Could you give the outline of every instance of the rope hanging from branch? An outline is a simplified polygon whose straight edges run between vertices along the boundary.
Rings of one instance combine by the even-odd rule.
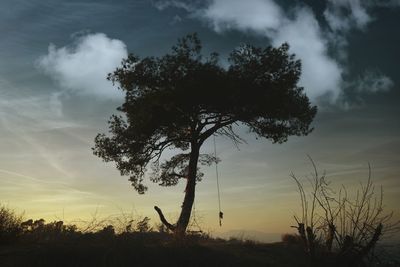
[[[215,134],[213,135],[214,147],[215,165],[216,173],[217,189],[218,197],[219,215],[219,222],[220,228],[222,225],[223,213],[221,210],[221,200],[220,195],[219,178],[218,163],[217,154],[216,145],[216,141]]]

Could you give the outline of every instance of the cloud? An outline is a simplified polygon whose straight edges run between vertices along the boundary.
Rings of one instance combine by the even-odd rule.
[[[368,24],[374,20],[375,18],[370,15],[369,11],[373,8],[379,7],[381,8],[400,7],[400,0],[327,0],[327,6],[323,14],[326,21],[330,27],[334,31],[341,31],[345,33],[353,29],[358,29],[365,30]]]
[[[15,97],[5,96],[0,101],[0,134],[5,141],[2,145],[3,153],[0,152],[0,158],[6,155],[3,166],[12,165],[14,156],[21,157],[30,157],[33,153],[35,159],[42,163],[45,162],[47,166],[52,168],[65,177],[69,177],[69,173],[62,167],[62,163],[55,156],[59,151],[51,151],[46,148],[50,141],[34,137],[46,132],[64,131],[82,126],[65,118],[62,112],[62,105],[58,97],[57,93],[48,95],[25,97]],[[15,86],[11,89],[21,89]],[[63,149],[62,153],[66,152]],[[14,161],[17,162],[19,158]]]
[[[328,96],[331,101],[335,101],[339,97],[342,80],[343,66],[340,65],[337,60],[328,55],[328,46],[327,41],[324,37],[317,21],[310,9],[306,8],[301,8],[296,10],[294,19],[289,21],[276,30],[276,34],[271,36],[273,45],[277,46],[284,42],[288,42],[291,46],[291,52],[295,53],[302,61],[302,73],[300,81],[300,85],[304,86],[307,94],[312,101],[316,102],[319,97]]]
[[[194,11],[194,5],[193,3],[175,0],[165,0],[163,1],[159,1],[153,2],[153,6],[157,8],[157,9],[161,11],[168,8],[173,7],[183,9],[187,11]]]
[[[328,50],[327,42],[314,15],[310,9],[306,7],[299,7],[293,10],[294,15],[290,17],[272,0],[253,0],[249,1],[233,0],[228,1],[222,0],[214,0],[209,6],[202,11],[198,12],[197,16],[207,21],[216,32],[220,32],[233,29],[244,31],[251,31],[269,38],[274,46],[278,46],[284,42],[288,42],[291,47],[291,52],[296,54],[302,60],[303,68],[303,72],[301,77],[300,84],[305,87],[306,93],[314,103],[318,98],[328,96],[332,102],[336,100],[340,93],[343,69],[335,59],[328,55]]]
[[[364,6],[360,0],[328,0],[327,7],[324,12],[324,16],[331,29],[334,31],[348,31],[353,28],[365,29],[368,23],[372,21],[371,16],[367,12],[366,6]]]
[[[285,20],[284,14],[279,6],[272,1],[254,0],[249,1],[233,0],[228,1],[218,0],[213,0],[211,4],[202,11],[198,12],[198,16],[207,20],[216,32],[221,32],[227,30],[236,29],[244,31],[254,31],[263,34],[269,31],[273,32],[283,24]]]
[[[359,92],[373,93],[382,92],[387,92],[393,87],[394,83],[391,79],[391,78],[378,72],[374,71],[366,71],[363,75],[358,78],[354,83],[356,91]]]
[[[110,99],[118,99],[122,97],[122,93],[112,86],[111,82],[106,80],[107,74],[111,72],[121,64],[121,60],[127,57],[128,54],[126,46],[121,40],[111,39],[102,33],[98,33],[75,37],[73,45],[57,48],[54,44],[50,44],[47,55],[41,57],[38,61],[38,67],[57,82],[62,89],[78,94],[87,95]]]

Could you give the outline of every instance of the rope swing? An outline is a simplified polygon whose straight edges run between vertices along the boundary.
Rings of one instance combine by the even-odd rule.
[[[213,135],[214,147],[215,165],[216,173],[217,189],[218,197],[219,215],[219,222],[220,228],[222,225],[223,213],[221,210],[221,201],[220,194],[219,179],[218,162],[217,156],[216,143],[216,139],[215,134]]]

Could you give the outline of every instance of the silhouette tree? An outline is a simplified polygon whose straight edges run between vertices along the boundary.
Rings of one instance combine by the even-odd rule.
[[[269,139],[276,143],[285,142],[290,135],[306,135],[311,132],[310,124],[316,113],[316,107],[312,106],[302,88],[297,85],[301,72],[301,62],[288,53],[289,47],[286,43],[277,48],[269,47],[265,49],[244,45],[234,50],[229,57],[230,65],[227,69],[218,64],[218,54],[212,53],[207,59],[201,55],[201,43],[196,34],[192,34],[180,39],[169,54],[159,57],[148,57],[141,59],[131,53],[114,72],[108,75],[108,79],[125,92],[125,101],[117,110],[121,112],[119,116],[113,115],[109,121],[110,135],[100,134],[96,135],[93,153],[107,162],[114,161],[121,175],[127,175],[134,188],[142,195],[147,189],[143,182],[148,165],[153,164],[153,173],[149,179],[163,186],[174,186],[182,179],[186,179],[186,190],[178,221],[174,225],[168,222],[159,208],[155,207],[163,223],[171,230],[180,235],[184,234],[188,225],[195,195],[195,186],[202,176],[198,169],[199,164],[208,165],[218,160],[212,156],[200,153],[200,149],[205,140],[214,134],[227,137],[239,144],[243,139],[235,133],[233,125],[246,127],[257,136]],[[168,148],[173,148],[180,152],[169,160],[159,164],[161,154]]]

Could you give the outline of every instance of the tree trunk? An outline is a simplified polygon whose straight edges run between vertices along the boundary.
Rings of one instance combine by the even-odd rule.
[[[195,196],[195,190],[197,171],[198,158],[199,158],[200,145],[196,143],[192,142],[191,145],[191,150],[189,163],[188,170],[187,183],[185,191],[185,195],[183,203],[181,207],[181,213],[178,220],[176,224],[175,232],[178,236],[182,236],[185,234],[190,218]]]

